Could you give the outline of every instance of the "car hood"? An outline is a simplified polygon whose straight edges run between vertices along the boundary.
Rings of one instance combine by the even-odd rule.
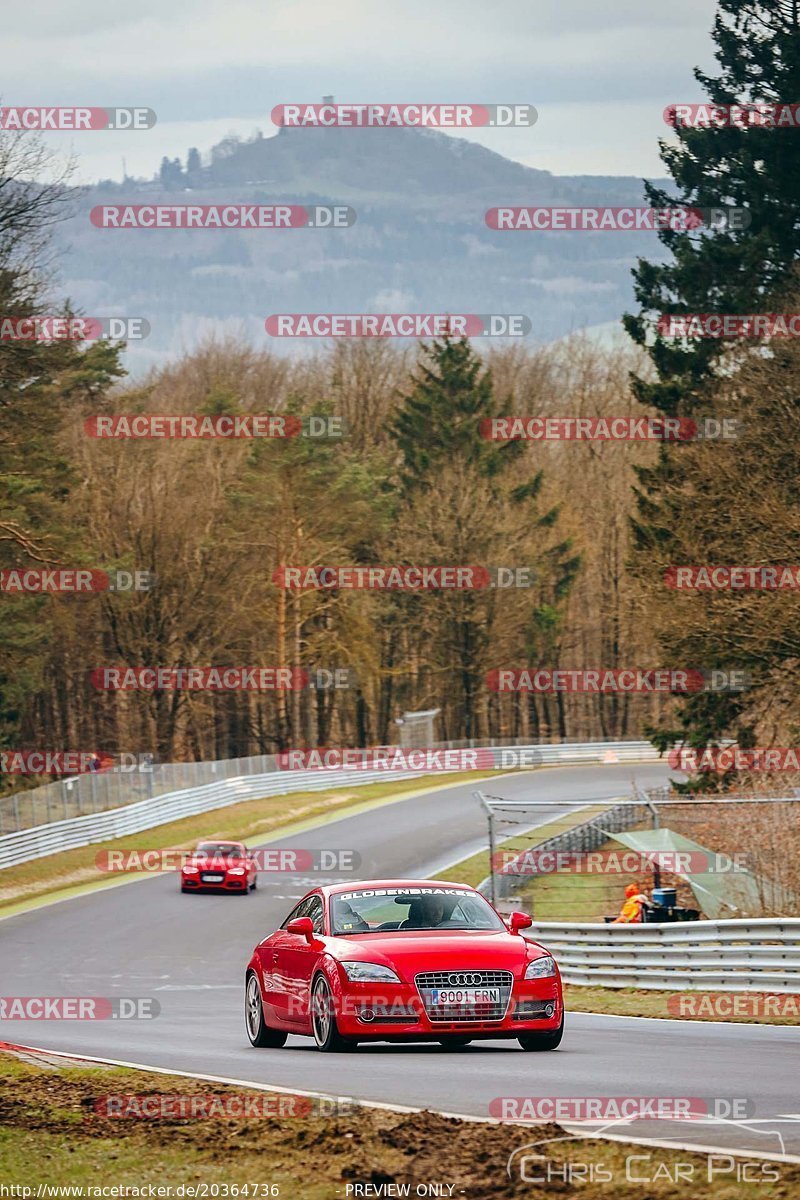
[[[503,931],[426,930],[364,934],[351,937],[326,937],[327,951],[339,960],[372,962],[394,967],[409,981],[420,971],[467,969],[501,969],[517,971],[524,963],[548,953],[540,944]]]

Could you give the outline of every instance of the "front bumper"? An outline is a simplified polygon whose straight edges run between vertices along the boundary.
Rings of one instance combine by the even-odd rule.
[[[514,980],[505,1009],[501,1016],[490,1016],[464,1005],[459,1013],[449,1007],[446,1020],[433,1017],[416,984],[373,984],[346,982],[336,999],[337,1026],[341,1035],[362,1040],[433,1040],[453,1035],[475,1038],[514,1038],[527,1031],[545,1031],[558,1029],[563,1019],[563,1000],[560,982],[557,978],[530,981]]]
[[[232,877],[226,875],[221,881],[213,882],[204,881],[199,875],[185,875],[181,873],[181,886],[187,890],[196,891],[219,892],[241,892],[247,889],[249,885],[247,875]]]

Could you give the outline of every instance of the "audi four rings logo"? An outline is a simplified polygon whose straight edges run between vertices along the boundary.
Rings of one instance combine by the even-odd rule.
[[[482,977],[480,973],[459,973],[457,974],[451,974],[448,981],[451,986],[475,986],[480,985],[482,981]]]

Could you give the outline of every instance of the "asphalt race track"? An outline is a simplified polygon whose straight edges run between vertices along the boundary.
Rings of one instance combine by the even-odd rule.
[[[320,1055],[310,1039],[291,1037],[281,1050],[254,1050],[248,1045],[243,1022],[243,971],[253,945],[281,922],[297,898],[322,878],[260,873],[258,891],[247,896],[181,896],[175,875],[158,875],[0,920],[0,993],[6,996],[67,996],[156,997],[162,1009],[156,1020],[0,1021],[0,1039],[50,1049],[360,1099],[487,1117],[491,1099],[504,1096],[657,1096],[748,1098],[756,1107],[748,1123],[641,1121],[607,1130],[616,1134],[778,1154],[800,1155],[800,1106],[797,1087],[800,1033],[794,1028],[650,1020],[575,1014],[568,1018],[565,1039],[557,1053],[524,1054],[514,1042],[482,1042],[456,1053],[435,1046],[361,1046],[352,1054]],[[485,817],[472,794],[477,784],[463,784],[347,817],[269,845],[353,848],[362,856],[361,877],[446,875],[447,864],[485,845]],[[669,776],[666,767],[650,764],[548,769],[494,779],[484,789],[507,796],[594,801],[627,793],[632,777],[643,786],[657,786]],[[545,809],[541,822],[567,809]]]

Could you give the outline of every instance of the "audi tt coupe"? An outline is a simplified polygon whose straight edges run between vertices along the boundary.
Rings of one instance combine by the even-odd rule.
[[[561,979],[553,956],[543,947],[520,933],[533,923],[528,915],[515,911],[505,922],[479,892],[465,885],[435,881],[403,880],[323,885],[310,891],[287,917],[280,928],[256,945],[245,975],[245,1023],[250,1043],[257,1047],[282,1047],[289,1033],[312,1036],[321,1051],[342,1051],[364,1041],[437,1041],[448,1048],[464,1047],[475,1039],[517,1039],[525,1051],[555,1050],[562,1038],[564,1013]]]

